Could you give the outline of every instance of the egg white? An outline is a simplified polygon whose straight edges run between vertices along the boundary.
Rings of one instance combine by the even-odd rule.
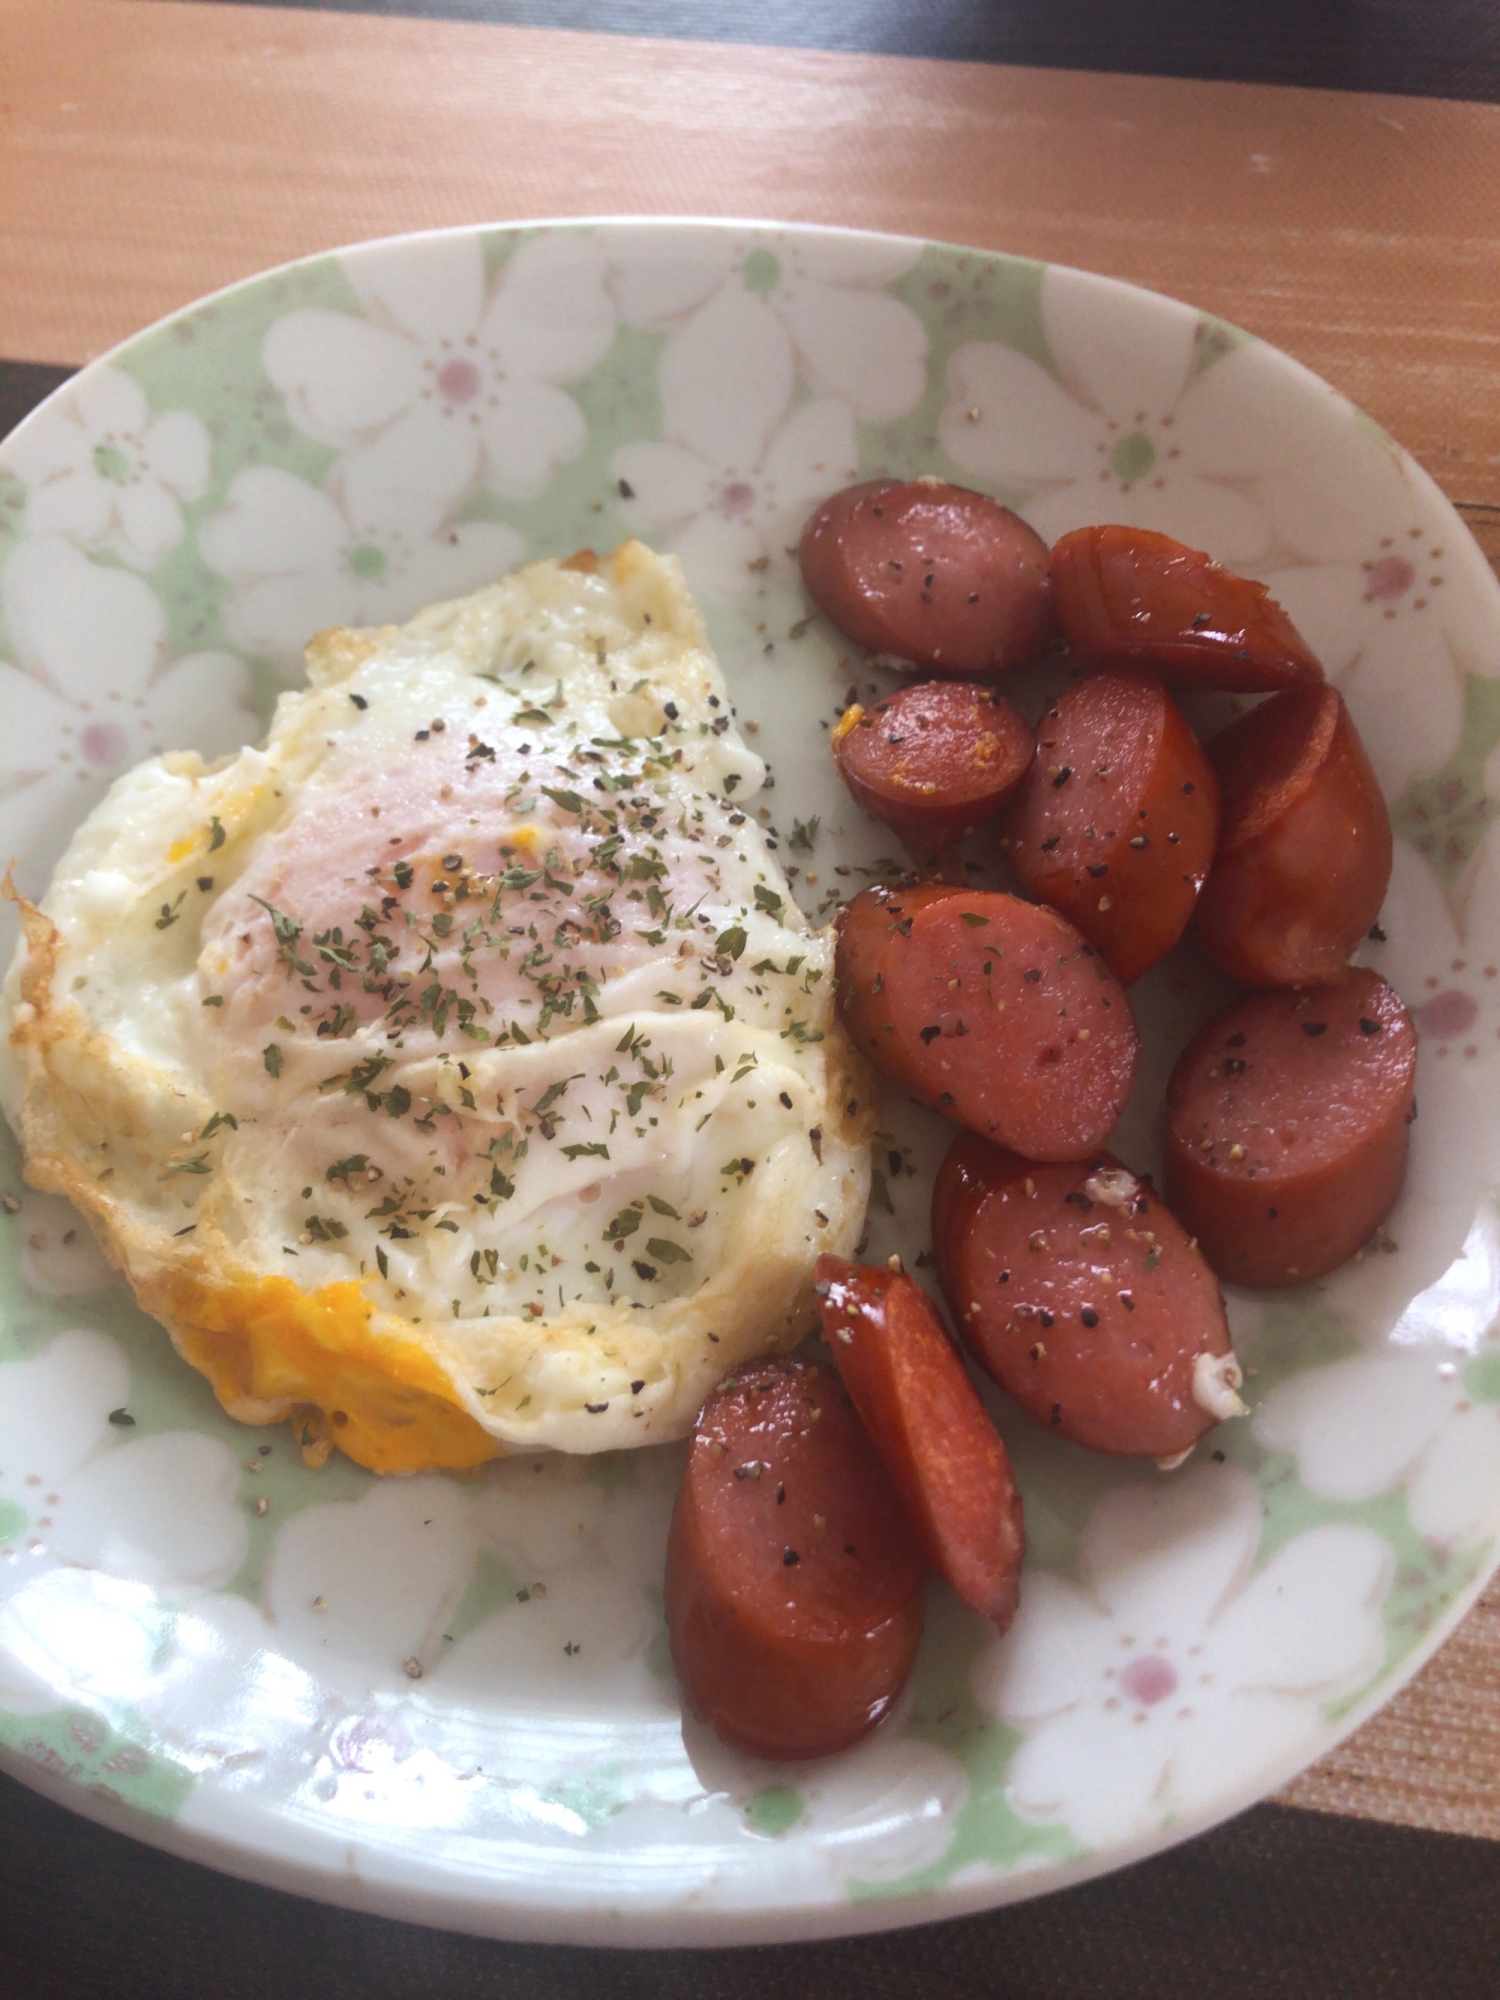
[[[811,1265],[821,1250],[850,1254],[864,1219],[873,1092],[834,1018],[832,937],[811,932],[748,805],[765,771],[739,735],[721,676],[676,565],[628,542],[607,561],[543,562],[398,629],[322,634],[308,650],[309,689],[281,697],[267,742],[216,765],[168,754],[131,771],[78,831],[39,908],[23,907],[26,934],[6,985],[5,1105],[27,1148],[29,1178],[78,1202],[134,1288],[234,1414],[255,1422],[293,1417],[311,1458],[337,1445],[382,1470],[468,1464],[510,1448],[595,1452],[680,1436],[711,1385],[740,1359],[796,1342],[812,1320]]]

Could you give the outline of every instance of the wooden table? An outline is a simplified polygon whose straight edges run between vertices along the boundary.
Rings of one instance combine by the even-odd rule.
[[[1500,108],[1491,103],[656,38],[466,21],[157,0],[0,0],[0,411],[10,423],[71,368],[182,303],[270,264],[363,237],[450,223],[587,214],[688,213],[850,224],[988,246],[1097,269],[1188,299],[1272,340],[1347,392],[1416,453],[1500,564]],[[1174,1899],[1181,1953],[1164,1962],[1205,1992],[1496,1993],[1500,1972],[1464,1971],[1480,1921],[1490,1925],[1476,1968],[1500,1962],[1500,1590],[1497,1586],[1405,1694],[1271,1806],[1133,1874],[1009,1916],[944,1927],[921,1952],[907,1938],[816,1948],[828,1983],[910,1993],[1001,1990],[999,1958],[1020,1978],[1019,1941],[1035,1956],[1035,1982],[1003,1990],[1068,1995],[1180,1990],[1148,1958],[1079,1956],[1079,1926],[1140,1923],[1133,1881]],[[7,1892],[0,1892],[0,1994],[270,1993],[268,1961],[249,1979],[212,1955],[215,1934],[275,1941],[289,1969],[343,1941],[369,1983],[318,1985],[319,1992],[406,1993],[402,1967],[444,1966],[447,1992],[676,1992],[677,1957],[640,1985],[629,1961],[442,1941],[376,1950],[382,1926],[226,1883],[116,1841],[4,1786]],[[1322,1985],[1270,1983],[1285,1936],[1221,1962],[1216,1925],[1260,1867],[1265,1900],[1317,1924],[1319,1901],[1353,1870],[1365,1911]],[[775,1954],[740,1955],[683,1992],[786,1992]],[[87,1939],[66,1918],[68,1869],[113,1887]],[[1389,1937],[1390,1897],[1421,1901]],[[141,1959],[141,1940],[160,1935],[167,1958]],[[1424,1939],[1457,1896],[1459,1921]],[[1407,1950],[1417,1970],[1387,1988]],[[1358,1962],[1373,1938],[1385,1969]]]

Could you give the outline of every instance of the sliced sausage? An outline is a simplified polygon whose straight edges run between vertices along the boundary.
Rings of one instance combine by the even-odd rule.
[[[1156,676],[1141,669],[1107,669],[1084,679],[1061,696],[1039,724],[1037,757],[1004,823],[1011,861],[1025,889],[1062,912],[1100,950],[1120,981],[1130,983],[1163,957],[1184,933],[1213,859],[1219,819],[1219,784],[1192,731]]]
[[[1026,664],[1057,640],[1058,630],[1048,578],[1047,544],[1017,515],[985,494],[929,478],[908,482],[880,480],[844,489],[820,506],[802,532],[799,553],[804,584],[817,606],[843,633],[896,665],[937,673],[984,678]]]
[[[815,1758],[846,1748],[879,1723],[905,1682],[920,1638],[926,1564],[906,1512],[835,1373],[826,1366],[784,1359],[751,1364],[724,1380],[706,1402],[692,1440],[669,1534],[665,1586],[667,1624],[673,1662],[691,1708],[729,1745],[753,1756],[783,1759]]]
[[[1370,762],[1339,692],[1325,685],[1276,696],[1241,717],[1208,746],[1222,789],[1222,819],[1216,858],[1198,905],[1196,929],[1205,952],[1234,977],[1253,986],[1295,985],[1335,979],[1377,915],[1392,873],[1392,839],[1388,811]]]
[[[909,944],[916,917],[925,910],[963,892],[948,883],[921,882],[894,889],[880,884],[859,893],[837,913],[835,972],[839,1007],[849,1032],[882,1073],[912,1091],[917,1089],[915,1072],[909,1067],[906,1036],[898,1034],[886,1000],[887,961],[902,942]]]
[[[1030,729],[1007,701],[985,686],[958,681],[930,681],[908,686],[867,708],[856,705],[847,710],[833,733],[833,750],[840,772],[858,804],[899,834],[920,865],[945,853],[995,814],[1020,784],[1031,766],[1034,742]]]
[[[1398,994],[1374,972],[1358,968],[1336,984],[1247,996],[1204,1026],[1184,1051],[1168,1084],[1164,1183],[1171,1203],[1221,1277],[1246,1286],[1293,1287],[1326,1275],[1367,1243],[1395,1201],[1405,1171],[1409,1125],[1415,1113],[1416,1030]]]
[[[881,1000],[885,985],[884,966],[886,953],[897,936],[909,939],[911,925],[918,912],[959,892],[950,884],[925,882],[894,890],[878,885],[856,895],[836,916],[837,945],[835,969],[840,1008],[850,1031],[885,1074],[904,1081],[905,1072],[896,1073],[905,1045],[899,1045]],[[877,1036],[884,1054],[876,1061]]]
[[[1147,1186],[1106,1153],[1072,1165],[1041,1165],[989,1147],[983,1160],[976,1141],[966,1135],[955,1143],[938,1176],[934,1199],[934,1232],[940,1276],[952,1312],[976,1358],[1036,1421],[1078,1443],[1106,1453],[1175,1458],[1225,1415],[1239,1413],[1234,1391],[1240,1380],[1219,1287],[1208,1265],[1179,1223]]]
[[[1079,1159],[1093,1151],[1112,1128],[1129,1093],[1139,1053],[1137,1030],[1124,991],[1093,946],[1053,910],[995,892],[926,885],[912,890],[877,888],[861,892],[840,914],[836,964],[840,1010],[854,1040],[876,1067],[923,1102],[957,1122],[1037,1159]]]
[[[1079,529],[1061,538],[1051,553],[1054,598],[1069,645],[1078,657],[1098,664],[1148,663],[1175,685],[1243,692],[1265,692],[1312,684],[1322,679],[1321,665],[1287,616],[1261,583],[1229,573],[1207,555],[1151,530],[1111,525]]]
[[[825,1253],[815,1268],[824,1332],[860,1418],[910,1514],[928,1558],[970,1608],[1006,1629],[1016,1611],[1024,1546],[1022,1505],[1005,1448],[925,1292],[907,1276],[880,1266],[859,1266]]]
[[[1012,1156],[973,1133],[962,1132],[954,1137],[935,1177],[931,1205],[931,1224],[933,1252],[943,1296],[952,1299],[954,1274],[949,1255],[952,1246],[963,1239],[974,1211],[1001,1175],[1001,1170]]]

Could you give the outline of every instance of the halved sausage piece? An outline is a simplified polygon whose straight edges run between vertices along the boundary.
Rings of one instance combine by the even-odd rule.
[[[1281,607],[1260,583],[1232,574],[1207,555],[1151,530],[1108,524],[1076,530],[1058,540],[1050,556],[1054,597],[1068,643],[1077,657],[1095,664],[1146,663],[1175,685],[1243,692],[1265,692],[1320,682],[1323,668]]]
[[[835,727],[832,745],[838,767],[857,804],[895,830],[920,864],[940,856],[994,815],[1022,782],[1031,766],[1034,741],[1031,731],[1009,703],[988,687],[959,681],[931,681],[910,685],[867,708],[854,704]]]
[[[1416,1030],[1398,994],[1374,972],[1357,968],[1336,984],[1248,996],[1202,1027],[1179,1059],[1168,1085],[1164,1182],[1169,1200],[1221,1278],[1250,1287],[1306,1284],[1336,1268],[1369,1241],[1397,1197],[1405,1170],[1409,1125],[1415,1114]]]
[[[954,1273],[950,1258],[951,1247],[963,1239],[973,1214],[991,1187],[1003,1179],[1012,1155],[972,1133],[961,1132],[953,1139],[935,1177],[931,1206],[932,1246],[940,1284],[946,1298],[952,1299]]]
[[[840,1008],[850,1032],[883,1073],[904,1081],[905,1071],[896,1072],[904,1050],[897,1046],[893,1025],[887,1030],[888,1015],[880,1001],[885,985],[885,956],[895,937],[909,937],[911,924],[920,911],[961,891],[946,883],[921,882],[894,889],[879,884],[857,894],[836,916],[836,978]],[[877,1036],[884,1055],[876,1061]]]
[[[1022,1505],[1005,1448],[926,1293],[908,1276],[881,1266],[859,1266],[825,1253],[814,1268],[824,1332],[860,1418],[904,1501],[931,1564],[942,1573],[965,1604],[1006,1630],[1017,1608],[1024,1541]]]
[[[726,1743],[752,1756],[781,1759],[817,1758],[844,1749],[877,1725],[906,1681],[920,1637],[925,1561],[904,1507],[833,1369],[797,1360],[768,1360],[742,1367],[711,1394],[698,1420],[670,1527],[664,1587],[671,1657],[690,1706]]]
[[[1150,1189],[1107,1153],[1071,1165],[1042,1165],[990,1148],[965,1135],[955,1142],[938,1175],[934,1197],[934,1239],[941,1282],[956,1321],[976,1358],[1036,1421],[1083,1446],[1114,1454],[1176,1458],[1223,1417],[1241,1412],[1235,1392],[1240,1380],[1218,1282],[1183,1228]]]
[[[1098,947],[1118,978],[1127,985],[1164,957],[1186,929],[1212,862],[1219,822],[1219,782],[1189,726],[1155,675],[1141,669],[1115,669],[1090,675],[1062,695],[1039,724],[1037,757],[1005,819],[1006,845],[1023,887],[1061,912]]]
[[[1198,904],[1195,929],[1205,952],[1234,977],[1251,986],[1291,986],[1335,979],[1379,912],[1393,867],[1390,819],[1377,779],[1340,694],[1327,685],[1277,695],[1244,715],[1212,741],[1208,750],[1222,789],[1222,817],[1216,857]]]
[[[875,1066],[921,1101],[968,1127],[1037,1159],[1078,1159],[1094,1151],[1114,1125],[1131,1089],[1140,1043],[1125,993],[1095,948],[1056,912],[1001,893],[925,884],[913,890],[875,888],[861,892],[840,913],[836,965],[841,1015],[853,1039]]]
[[[798,549],[804,583],[814,602],[842,633],[898,666],[966,677],[992,677],[1032,661],[1059,637],[1048,576],[1047,545],[1021,518],[988,495],[928,478],[908,482],[879,480],[841,490],[824,503],[806,524]]]

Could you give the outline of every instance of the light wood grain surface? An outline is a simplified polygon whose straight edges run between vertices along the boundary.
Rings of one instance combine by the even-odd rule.
[[[1281,1793],[1284,1803],[1446,1831],[1500,1839],[1500,1584],[1498,1580],[1427,1668],[1375,1719]]]
[[[1500,108],[1474,104],[574,34],[542,30],[155,0],[0,0],[0,357],[76,365],[192,298],[272,264],[369,236],[456,223],[585,214],[696,213],[838,223],[964,242],[1085,266],[1186,298],[1275,342],[1352,396],[1417,454],[1500,563]],[[1379,1717],[1282,1795],[1289,1804],[1500,1838],[1500,1584],[1410,1688]]]

